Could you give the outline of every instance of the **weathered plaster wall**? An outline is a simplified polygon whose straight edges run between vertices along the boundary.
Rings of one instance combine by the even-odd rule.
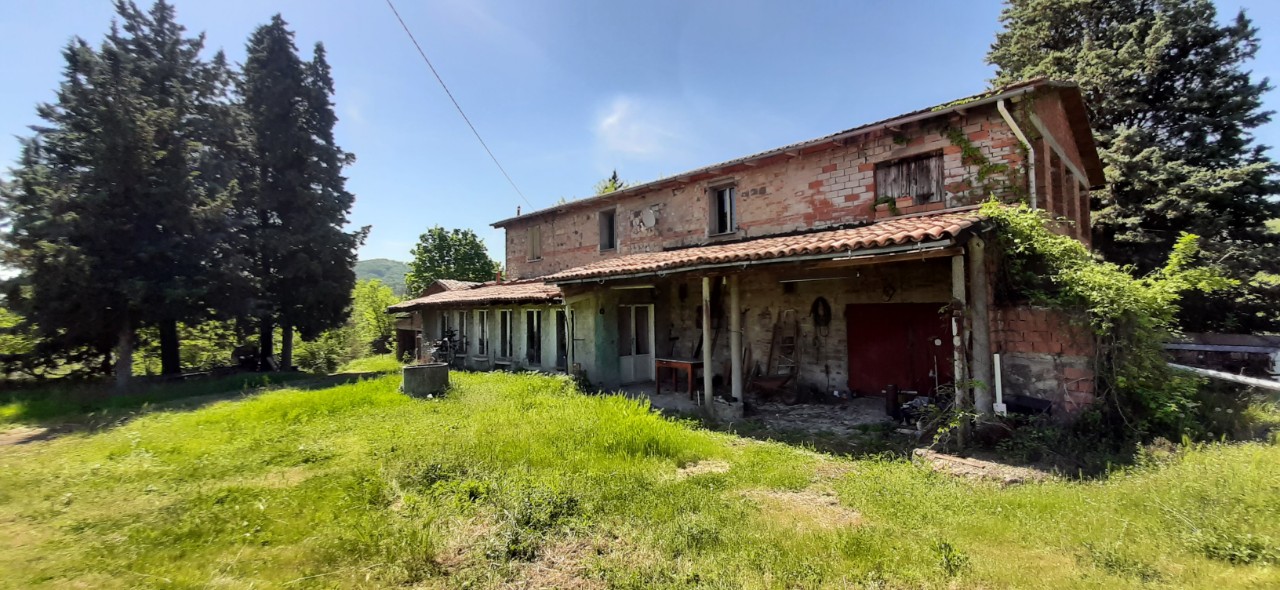
[[[824,271],[766,270],[744,272],[740,279],[744,349],[751,348],[746,368],[766,366],[776,320],[784,310],[793,310],[799,327],[799,385],[828,391],[847,388],[848,368],[846,305],[862,303],[937,303],[940,309],[950,300],[949,263],[945,258]],[[610,389],[620,385],[617,360],[617,314],[621,303],[654,303],[655,350],[660,357],[692,358],[701,338],[698,309],[701,304],[701,278],[691,277],[656,282],[653,289],[600,290],[565,295],[575,311],[578,345],[575,360],[582,364],[593,384]],[[713,323],[713,362],[710,370],[727,384],[729,376],[728,287],[719,287],[720,302],[712,305],[724,311]],[[831,324],[824,329],[816,328],[809,310],[817,297],[825,297],[832,310]],[[834,280],[795,282],[791,293],[781,280],[798,278],[830,278]]]

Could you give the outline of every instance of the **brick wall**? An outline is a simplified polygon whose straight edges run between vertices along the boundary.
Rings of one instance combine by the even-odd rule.
[[[678,186],[592,202],[563,212],[517,220],[506,226],[507,273],[512,279],[542,276],[612,256],[712,243],[717,239],[708,235],[709,215],[708,188],[730,182],[736,186],[738,231],[729,238],[748,238],[870,221],[876,218],[874,173],[877,163],[934,152],[943,153],[944,185],[948,193],[945,203],[925,205],[929,210],[973,204],[987,197],[975,190],[977,167],[963,164],[959,147],[952,145],[942,132],[949,125],[958,125],[990,162],[1008,164],[1011,170],[1021,170],[1022,156],[1017,140],[993,107],[973,109],[961,119],[909,125],[895,131],[873,132],[839,146],[808,153],[780,155],[723,175]],[[598,213],[606,208],[616,211],[617,250],[601,253]],[[528,228],[534,224],[541,225],[542,260],[528,261]],[[914,206],[904,204],[899,214],[918,212]],[[647,216],[657,220],[651,227],[642,222]]]
[[[1057,310],[1042,307],[1021,306],[992,309],[990,314],[992,351],[1002,355],[1002,372],[1005,393],[1031,396],[1052,401],[1057,415],[1072,416],[1094,402],[1096,381],[1092,365],[1094,350],[1092,334],[1084,319],[1073,318]]]

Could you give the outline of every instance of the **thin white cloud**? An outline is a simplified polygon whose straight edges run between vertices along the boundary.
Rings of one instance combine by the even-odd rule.
[[[607,107],[599,113],[594,128],[599,150],[611,156],[648,160],[664,160],[687,147],[686,135],[681,131],[680,114],[655,101],[623,95],[614,98]]]

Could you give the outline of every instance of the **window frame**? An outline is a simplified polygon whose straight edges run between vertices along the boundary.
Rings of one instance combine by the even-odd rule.
[[[542,228],[540,224],[536,224],[529,227],[527,235],[526,262],[533,262],[542,260]]]
[[[489,346],[488,337],[489,333],[487,323],[489,310],[485,309],[476,310],[475,316],[475,320],[477,324],[477,355],[487,357],[489,352]]]
[[[499,317],[499,345],[497,358],[504,359],[510,359],[514,357],[513,337],[514,329],[514,317],[513,310],[509,309],[498,309]]]
[[[597,215],[599,232],[599,252],[616,252],[618,248],[617,215],[617,207],[610,208],[598,211]],[[608,234],[611,239],[608,247],[605,246],[605,228],[609,230]],[[607,214],[609,223],[604,222]]]
[[[542,366],[542,332],[543,310],[536,308],[529,308],[524,310],[526,350],[525,353],[526,361],[532,366]],[[530,348],[531,343],[536,349],[536,356],[534,354],[535,350]]]
[[[873,181],[875,185],[875,201],[879,202],[886,197],[896,199],[907,196],[912,197],[912,206],[946,201],[945,176],[945,159],[944,152],[940,150],[931,150],[919,153],[877,162],[873,174]],[[891,168],[917,163],[927,160],[936,160],[936,165],[931,168],[936,177],[931,183],[934,195],[926,200],[921,201],[918,194],[907,195],[889,194],[885,187],[887,183],[882,175],[885,171]],[[920,182],[914,182],[915,186],[920,186]]]
[[[739,231],[737,202],[738,196],[736,182],[724,182],[711,185],[707,188],[708,202],[708,237],[726,236],[735,234]],[[727,229],[721,230],[719,226],[722,211],[720,198],[722,193],[728,191],[726,219]]]

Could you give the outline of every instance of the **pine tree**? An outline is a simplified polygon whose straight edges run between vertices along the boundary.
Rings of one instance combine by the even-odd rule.
[[[1280,214],[1275,200],[1277,166],[1253,140],[1252,131],[1270,120],[1271,112],[1262,110],[1262,95],[1271,88],[1267,80],[1255,81],[1245,67],[1258,50],[1257,31],[1242,11],[1228,24],[1219,24],[1211,0],[1010,0],[1000,19],[1004,25],[987,57],[998,69],[995,85],[1038,76],[1074,80],[1084,92],[1107,177],[1107,188],[1094,194],[1094,245],[1110,261],[1133,264],[1136,273],[1146,273],[1158,268],[1182,231],[1201,235],[1206,252],[1243,285],[1236,293],[1195,296],[1184,301],[1181,321],[1185,329],[1262,331],[1280,329],[1280,287],[1266,278],[1280,270],[1280,236],[1267,233],[1264,223]]]
[[[347,321],[355,279],[356,249],[362,244],[368,228],[352,232],[344,230],[355,197],[346,189],[343,168],[355,158],[337,147],[332,130],[337,120],[332,105],[333,83],[322,45],[317,45],[311,62],[300,60],[290,29],[279,14],[269,24],[260,26],[250,37],[241,87],[255,165],[248,197],[253,214],[250,243],[260,295],[258,307],[260,352],[264,365],[274,352],[273,333],[277,323],[282,329],[282,365],[290,365],[294,328],[307,340]]]

